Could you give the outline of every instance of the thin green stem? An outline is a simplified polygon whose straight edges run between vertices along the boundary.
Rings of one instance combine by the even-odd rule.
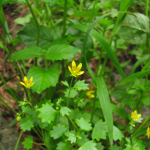
[[[31,102],[31,96],[30,89],[27,89],[27,91],[30,104]]]
[[[49,7],[48,3],[45,3],[47,12],[48,13],[48,17],[50,17],[47,19],[51,21],[51,26],[54,26],[53,18],[52,13],[52,7],[50,10],[50,5]]]
[[[143,93],[141,90],[140,94],[139,99],[134,109],[135,110],[136,110],[141,102],[142,97]]]
[[[105,56],[105,57],[102,67],[100,74],[100,76],[102,76],[104,72],[106,65],[107,59],[108,61],[108,56]]]
[[[15,147],[15,149],[13,150],[17,150],[21,137],[23,133],[22,129],[21,131],[16,144]]]
[[[94,114],[96,101],[96,89],[95,91],[95,95],[94,99],[92,112],[91,117],[91,122],[92,124]]]
[[[33,17],[35,24],[37,28],[37,35],[36,44],[38,47],[39,43],[39,37],[40,31],[39,24],[34,13],[32,8],[31,5],[28,0],[26,0],[26,2]],[[37,66],[37,58],[35,58],[35,66]]]
[[[43,139],[40,134],[39,134],[35,128],[32,128],[34,131],[39,137],[40,138],[43,140]]]
[[[70,95],[72,83],[73,82],[73,78],[72,76],[71,82],[69,87],[69,91],[67,101],[67,108],[69,105]]]
[[[102,53],[99,54],[98,66],[96,72],[96,77],[98,77],[99,71],[100,70],[101,58]]]
[[[39,143],[33,142],[34,144],[39,145],[45,145],[46,147],[46,144],[44,143]]]
[[[69,120],[77,131],[79,131],[78,127],[76,125],[71,119],[70,117],[66,115]]]
[[[149,5],[148,7],[149,3],[149,0],[146,0],[146,7],[145,14],[148,18],[148,9]]]

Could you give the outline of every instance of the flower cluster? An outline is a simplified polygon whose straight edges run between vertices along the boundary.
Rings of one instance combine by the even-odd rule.
[[[139,121],[141,117],[141,114],[137,114],[137,110],[135,110],[135,111],[131,113],[131,117],[133,121]]]
[[[88,91],[86,94],[88,97],[90,99],[95,97],[94,94],[91,94],[95,92],[93,91]]]
[[[69,71],[70,71],[72,76],[76,77],[83,74],[84,72],[85,71],[80,71],[82,67],[82,63],[80,63],[76,68],[76,64],[74,60],[72,62],[72,70],[70,66],[68,66]]]
[[[25,87],[30,89],[30,87],[35,83],[31,81],[33,81],[33,77],[30,78],[29,83],[27,78],[28,77],[24,76],[24,82],[20,82],[24,87],[25,85]]]
[[[149,140],[150,136],[150,128],[148,126],[147,131],[147,133],[146,134]]]

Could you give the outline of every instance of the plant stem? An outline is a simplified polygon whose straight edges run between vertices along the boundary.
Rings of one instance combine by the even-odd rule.
[[[96,89],[95,91],[95,95],[94,99],[92,112],[91,117],[91,122],[92,124],[94,113],[95,109],[96,97]]]
[[[140,94],[139,99],[134,109],[135,110],[136,110],[141,102],[142,97],[143,93],[141,90]]]
[[[71,89],[73,78],[72,76],[71,82],[69,87],[69,91],[67,101],[67,106],[68,108],[70,97],[69,99],[70,95]]]
[[[66,115],[69,120],[77,131],[79,130],[75,123],[72,121],[70,117]]]
[[[145,14],[148,18],[148,10],[149,0],[146,0],[146,7]]]
[[[39,43],[39,37],[40,31],[38,22],[31,6],[31,5],[28,0],[26,0],[26,2],[33,17],[35,24],[37,28],[37,35],[36,44],[38,47]],[[35,58],[35,66],[37,66],[37,58]]]
[[[21,137],[23,133],[22,129],[21,131],[16,144],[15,147],[15,149],[13,150],[17,150]]]

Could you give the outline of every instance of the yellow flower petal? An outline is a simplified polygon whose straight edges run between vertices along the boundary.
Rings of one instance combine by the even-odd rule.
[[[69,71],[72,72],[72,70],[70,66],[68,66]]]
[[[74,60],[72,62],[72,70],[76,69],[76,64]]]
[[[26,87],[25,83],[24,82],[20,82],[22,85]]]
[[[81,71],[76,75],[82,75],[84,72],[85,71]]]
[[[32,84],[33,79],[32,75],[29,81],[30,84]]]
[[[25,84],[28,84],[28,80],[26,76],[24,76],[24,80]]]
[[[80,71],[80,70],[82,67],[82,63],[81,63],[77,66],[76,70],[79,71]]]

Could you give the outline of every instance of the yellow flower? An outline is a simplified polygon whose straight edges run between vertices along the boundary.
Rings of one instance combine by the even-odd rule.
[[[95,97],[94,94],[91,94],[95,92],[93,91],[88,91],[86,94],[90,99]]]
[[[19,122],[21,119],[21,117],[19,116],[17,116],[16,120]]]
[[[31,82],[33,81],[33,77],[30,78],[29,83],[27,78],[28,77],[24,76],[24,82],[20,82],[21,84],[27,88],[30,88],[34,83],[35,82]]]
[[[82,63],[80,63],[76,68],[76,64],[74,60],[72,62],[72,70],[70,66],[68,66],[69,71],[70,71],[72,76],[76,77],[83,74],[84,72],[85,71],[80,71],[80,70],[82,67]]]
[[[150,128],[148,126],[147,130],[147,134],[146,134],[149,140],[150,136]]]
[[[133,121],[138,121],[141,116],[141,114],[137,114],[137,110],[135,110],[135,111],[131,113],[131,117]]]

